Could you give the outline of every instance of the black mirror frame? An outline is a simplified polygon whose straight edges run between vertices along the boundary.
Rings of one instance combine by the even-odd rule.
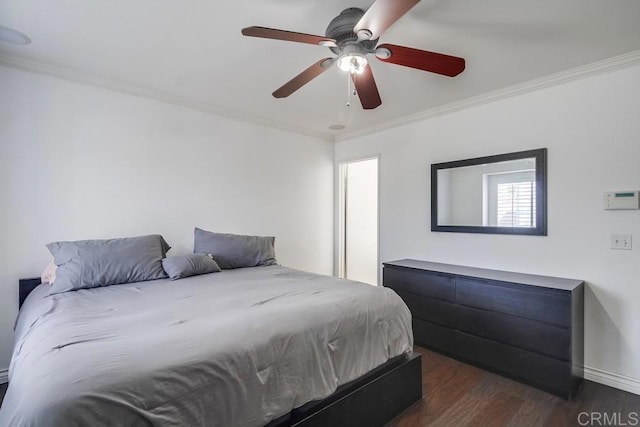
[[[492,234],[531,235],[547,236],[547,148],[532,150],[456,161],[433,164],[431,166],[431,231],[442,232],[477,233]],[[438,196],[437,191],[438,185],[437,176],[439,170],[467,166],[530,158],[536,159],[536,227],[527,228],[523,227],[470,226],[438,225]]]

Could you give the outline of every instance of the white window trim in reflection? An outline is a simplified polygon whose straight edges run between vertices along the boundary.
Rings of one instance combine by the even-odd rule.
[[[498,227],[515,227],[536,228],[536,192],[535,169],[518,171],[487,174],[483,175],[483,225]]]

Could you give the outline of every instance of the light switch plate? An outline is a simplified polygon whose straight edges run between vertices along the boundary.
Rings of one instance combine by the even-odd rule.
[[[628,250],[632,250],[632,235],[628,234],[611,234],[611,249]]]

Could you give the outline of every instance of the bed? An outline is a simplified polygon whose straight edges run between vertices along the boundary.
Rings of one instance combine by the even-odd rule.
[[[161,425],[253,426],[310,425],[383,425],[422,396],[420,357],[412,352],[411,314],[400,298],[390,289],[295,270],[276,265],[226,270],[177,280],[161,279],[49,295],[48,286],[36,280],[21,280],[20,295],[22,306],[17,320],[15,345],[9,372],[9,386],[0,413],[0,426]]]

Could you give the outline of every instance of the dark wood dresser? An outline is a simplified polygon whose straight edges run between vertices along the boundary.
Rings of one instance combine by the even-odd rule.
[[[416,343],[486,369],[539,388],[570,400],[583,379],[584,315],[584,281],[557,278],[412,260],[401,260],[384,263],[383,284],[397,292],[412,312],[414,339]]]

